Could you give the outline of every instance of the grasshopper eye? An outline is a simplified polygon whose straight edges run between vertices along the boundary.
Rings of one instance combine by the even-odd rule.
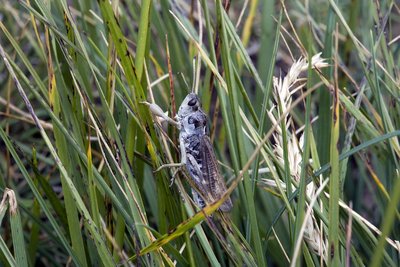
[[[188,103],[189,106],[195,106],[197,102],[197,99],[193,98],[194,99],[191,99]]]

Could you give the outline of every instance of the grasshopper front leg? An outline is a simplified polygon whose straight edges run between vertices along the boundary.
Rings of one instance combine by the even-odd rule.
[[[165,168],[176,167],[179,169],[172,174],[171,182],[170,186],[172,186],[176,174],[182,166],[186,165],[186,153],[184,143],[181,137],[180,138],[180,144],[181,158],[181,162],[179,163],[171,163],[162,165],[154,171],[157,172]],[[157,116],[178,128],[178,129],[182,129],[180,123],[171,118],[167,116],[157,104],[146,102],[140,102],[145,105],[149,106],[151,112],[156,116]]]
[[[148,106],[152,114],[163,119],[165,121],[173,125],[179,129],[181,128],[180,123],[171,118],[166,115],[163,111],[157,104],[151,103],[145,101],[140,103]]]

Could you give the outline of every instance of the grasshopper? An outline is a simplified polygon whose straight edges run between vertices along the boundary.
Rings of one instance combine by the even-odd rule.
[[[158,170],[165,167],[180,166],[185,166],[191,178],[200,192],[198,192],[192,187],[192,192],[193,200],[199,208],[204,208],[207,203],[211,203],[221,198],[227,189],[218,167],[218,163],[207,130],[207,125],[208,117],[202,109],[199,98],[195,93],[191,93],[186,96],[179,109],[175,119],[170,118],[164,114],[159,106],[145,102],[150,108],[151,112],[155,115],[160,117],[177,127],[179,131],[179,139],[181,155],[181,163],[176,163],[163,165]],[[223,212],[229,212],[233,207],[231,199],[229,198],[218,208]]]

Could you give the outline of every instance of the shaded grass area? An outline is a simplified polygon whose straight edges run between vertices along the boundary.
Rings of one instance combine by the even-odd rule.
[[[400,225],[399,124],[400,6],[394,1],[242,1],[51,1],[3,1],[0,5],[0,158],[0,223],[0,261],[6,266],[105,266],[124,265],[235,266],[239,265],[260,266],[351,266],[398,266]],[[184,169],[168,168],[155,172],[161,165],[180,161],[178,129],[159,120],[143,102],[156,103],[173,118],[181,102],[191,90],[197,93],[209,118],[209,132],[228,190],[221,199],[200,210],[192,202],[190,177]],[[221,213],[218,208],[230,195],[235,206],[229,214]]]

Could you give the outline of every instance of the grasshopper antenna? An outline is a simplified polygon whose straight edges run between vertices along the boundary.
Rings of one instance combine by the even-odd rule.
[[[189,86],[183,74],[183,73],[180,72],[179,74],[180,74],[185,84],[187,89],[189,88]]]
[[[200,77],[200,68],[201,64],[200,63],[200,59],[199,55],[196,55],[193,59],[193,84],[192,91],[190,92],[198,94],[199,81]]]
[[[192,88],[191,93],[195,93],[196,87],[196,77],[197,79],[196,74],[196,57],[194,57],[192,61],[193,71],[192,75],[193,79]]]

